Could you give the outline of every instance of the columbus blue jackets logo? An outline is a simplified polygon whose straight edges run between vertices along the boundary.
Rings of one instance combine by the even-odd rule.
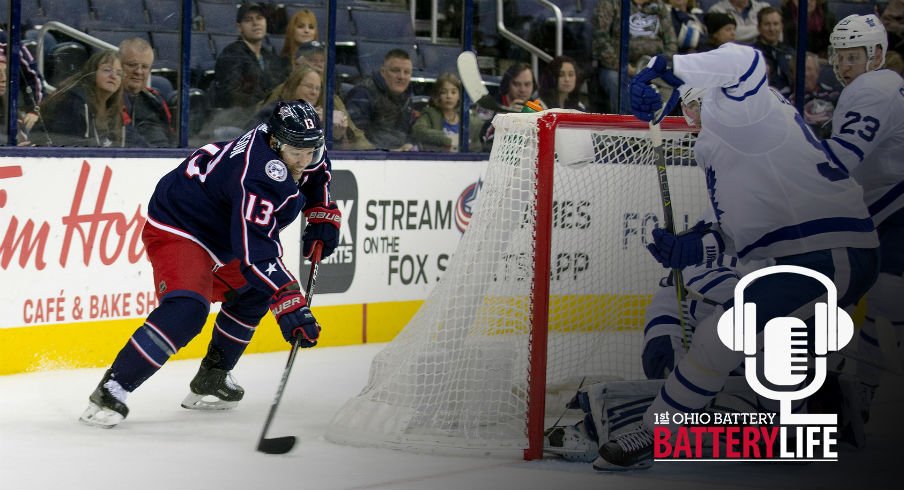
[[[279,182],[285,181],[288,173],[285,165],[282,161],[278,160],[271,160],[266,163],[265,167],[265,171],[268,176],[272,179]]]
[[[482,180],[478,179],[478,181],[465,188],[456,201],[455,212],[455,223],[458,230],[463,234],[468,227],[473,211],[473,206],[482,186]]]

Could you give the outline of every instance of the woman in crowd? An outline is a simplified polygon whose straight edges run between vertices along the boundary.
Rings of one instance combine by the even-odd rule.
[[[278,101],[284,101],[302,99],[308,102],[314,107],[322,121],[326,121],[324,113],[324,94],[323,81],[320,73],[315,67],[308,65],[302,65],[292,71],[285,83],[276,87],[262,105],[254,124],[266,120]],[[332,116],[332,140],[334,149],[345,150],[360,150],[373,149],[373,145],[366,139],[363,133],[348,116],[344,106],[338,96],[334,96],[334,108]]]
[[[317,20],[313,12],[306,9],[297,12],[290,20],[286,28],[284,44],[280,55],[286,62],[290,69],[295,69],[298,65],[297,59],[301,53],[299,51],[309,46],[319,45],[318,38],[319,34],[317,26]]]
[[[461,83],[457,76],[451,73],[446,73],[437,78],[429,104],[421,115],[415,122],[412,129],[412,137],[420,150],[427,151],[458,152],[461,132]],[[476,152],[480,147],[479,137],[481,121],[474,116],[469,126],[471,135],[469,146],[471,150]]]
[[[123,97],[122,92],[122,70],[117,51],[105,50],[93,54],[81,69],[61,83],[59,89],[41,103],[41,121],[31,133],[32,140],[38,145],[71,146],[120,147],[138,143],[138,134],[124,126],[122,116]]]
[[[553,59],[541,75],[540,82],[539,95],[543,106],[547,108],[558,108],[575,109],[586,112],[586,108],[580,100],[580,86],[582,79],[577,63],[571,58],[567,56],[560,56]]]

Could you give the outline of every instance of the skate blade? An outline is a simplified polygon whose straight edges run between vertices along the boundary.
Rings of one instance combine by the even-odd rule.
[[[83,413],[79,419],[79,421],[90,426],[109,429],[119,424],[124,418],[120,413],[107,409],[90,402],[89,406]]]
[[[615,472],[620,472],[636,470],[642,470],[649,469],[652,465],[652,461],[650,460],[643,461],[630,466],[621,466],[615,465],[607,461],[600,455],[592,464],[593,469],[598,471]]]
[[[189,393],[184,399],[181,404],[181,407],[192,410],[206,410],[210,411],[219,410],[229,410],[234,408],[238,405],[238,401],[224,401],[212,395],[201,395],[193,393]]]

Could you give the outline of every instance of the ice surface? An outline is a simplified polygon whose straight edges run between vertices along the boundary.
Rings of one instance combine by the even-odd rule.
[[[308,349],[300,353],[269,436],[296,435],[299,439],[294,451],[282,456],[263,455],[254,449],[288,353],[247,355],[233,372],[247,393],[237,410],[222,412],[188,411],[179,406],[199,361],[171,362],[129,397],[130,417],[111,431],[89,427],[77,421],[104,369],[55,371],[0,377],[0,490],[164,490],[397,489],[428,490],[441,489],[534,490],[728,488],[883,488],[883,482],[900,482],[904,430],[898,421],[904,401],[900,378],[893,378],[878,392],[868,433],[869,447],[861,451],[840,453],[840,462],[790,465],[759,463],[658,463],[649,471],[624,474],[599,474],[588,465],[549,460],[530,462],[513,459],[419,455],[390,450],[339,446],[323,440],[325,426],[342,403],[357,393],[365,384],[370,362],[381,345]]]

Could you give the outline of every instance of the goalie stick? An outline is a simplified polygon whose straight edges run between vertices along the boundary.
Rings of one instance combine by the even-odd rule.
[[[293,448],[296,442],[296,436],[287,436],[271,438],[266,437],[267,431],[273,420],[280,402],[297,354],[301,337],[299,334],[294,340],[286,366],[282,374],[281,380],[273,400],[257,446],[257,450],[267,454],[285,454]],[[305,296],[309,307],[312,300],[322,247],[322,243],[316,243],[313,248],[311,259],[311,266]]]
[[[459,54],[457,61],[457,67],[462,84],[469,98],[480,107],[496,112],[505,113],[510,113],[519,112],[509,107],[503,106],[496,101],[489,93],[481,78],[475,52],[469,51],[465,51]]]
[[[664,227],[670,234],[675,234],[674,218],[666,167],[664,147],[659,123],[650,121],[650,134],[653,147],[658,176],[660,196],[662,202],[664,218]],[[688,351],[689,345],[686,333],[686,321],[682,307],[682,301],[686,296],[686,292],[681,269],[676,268],[671,271],[675,287],[678,308],[677,312],[682,333],[682,345],[685,351]]]

